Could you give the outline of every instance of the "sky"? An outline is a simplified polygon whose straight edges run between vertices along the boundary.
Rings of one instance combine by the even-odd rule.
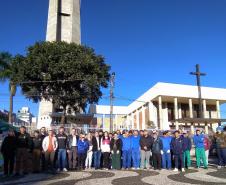
[[[226,88],[226,0],[82,0],[81,17],[82,44],[95,48],[96,53],[104,56],[106,61],[111,67],[111,72],[116,72],[115,93],[115,105],[126,105],[130,104],[132,99],[136,99],[155,84],[161,82],[177,83],[195,85],[195,77],[188,74],[195,69],[195,64],[200,63],[202,72],[206,72],[208,75],[202,78],[202,85],[215,87]],[[9,0],[0,2],[0,51],[7,51],[13,54],[25,54],[28,46],[33,44],[37,41],[41,41],[45,40],[48,9],[48,0]],[[38,115],[38,105],[26,100],[18,89],[14,102],[14,113],[23,106],[29,106],[34,115]],[[9,100],[8,83],[0,83],[0,109],[9,109]],[[99,104],[109,104],[109,99],[105,97],[109,95],[109,89],[103,89],[103,92],[106,96],[101,99]]]

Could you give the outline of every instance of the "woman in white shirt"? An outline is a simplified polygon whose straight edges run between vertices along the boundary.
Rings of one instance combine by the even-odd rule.
[[[110,140],[108,132],[105,132],[104,135],[101,140],[101,150],[103,158],[103,168],[107,170],[110,168]]]

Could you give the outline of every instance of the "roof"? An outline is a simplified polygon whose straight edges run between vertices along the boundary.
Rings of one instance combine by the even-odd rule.
[[[159,82],[142,95],[135,101],[128,106],[128,109],[129,113],[137,109],[146,103],[154,99],[159,96],[179,97],[183,98],[187,98],[198,99],[198,90],[197,86],[179,84],[167,83]],[[205,87],[201,87],[202,93],[202,98],[208,100],[219,100],[221,104],[226,102],[226,89],[222,88]]]
[[[106,105],[90,105],[90,108],[89,113],[98,114],[110,114],[110,106]],[[128,107],[126,106],[113,106],[113,114],[122,115],[126,115],[128,112]]]
[[[197,86],[190,85],[178,84],[160,82],[156,84],[142,95],[129,105],[127,106],[114,106],[113,113],[114,114],[129,114],[138,109],[145,104],[151,101],[156,100],[156,98],[160,96],[167,97],[174,97],[183,98],[190,99],[188,98],[194,99],[198,99],[198,90]],[[202,93],[202,98],[208,100],[215,100],[213,101],[219,100],[220,104],[225,103],[226,103],[226,89],[222,88],[205,87],[201,87]],[[91,113],[100,114],[110,114],[110,106],[106,105],[91,105],[90,110]]]

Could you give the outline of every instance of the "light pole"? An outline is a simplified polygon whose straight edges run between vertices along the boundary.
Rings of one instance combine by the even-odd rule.
[[[110,132],[113,132],[113,110],[114,96],[115,79],[115,74],[114,71],[111,75],[110,80]]]

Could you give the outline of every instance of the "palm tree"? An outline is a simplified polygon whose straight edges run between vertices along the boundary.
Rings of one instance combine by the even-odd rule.
[[[4,82],[8,80],[9,80],[10,99],[9,115],[8,122],[11,123],[12,123],[13,105],[13,97],[15,96],[16,92],[16,84],[13,80],[14,71],[13,68],[13,59],[11,55],[7,52],[1,52],[0,55],[0,81]]]

